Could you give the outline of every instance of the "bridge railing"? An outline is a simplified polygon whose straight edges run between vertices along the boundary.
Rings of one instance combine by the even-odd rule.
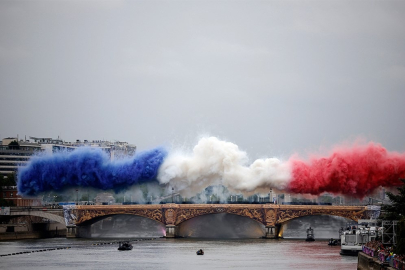
[[[15,207],[10,207],[10,212],[17,212],[42,211],[57,210],[61,211],[62,209],[62,207],[58,209],[52,208],[53,207],[41,206],[17,206]]]

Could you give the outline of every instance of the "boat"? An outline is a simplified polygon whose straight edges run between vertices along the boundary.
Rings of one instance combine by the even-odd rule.
[[[308,230],[307,228],[307,236],[306,241],[315,241],[313,230],[310,226]]]
[[[133,248],[132,244],[131,244],[128,242],[120,242],[119,245],[118,250],[123,251],[128,250],[132,250]]]
[[[359,220],[357,224],[351,224],[347,225],[345,230],[341,229],[341,248],[340,255],[346,255],[357,256],[358,252],[362,251],[362,246],[366,243],[374,240],[380,235],[380,231],[383,229],[376,226],[377,222],[376,220]]]
[[[340,244],[340,240],[339,239],[335,239],[331,238],[329,241],[328,245],[331,246],[336,246]]]
[[[201,249],[200,249],[195,253],[198,255],[204,255],[204,251]]]

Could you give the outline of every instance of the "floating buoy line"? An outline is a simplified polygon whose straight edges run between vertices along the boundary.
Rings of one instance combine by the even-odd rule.
[[[70,249],[72,247],[60,247],[58,248],[54,248],[42,249],[34,250],[30,251],[18,252],[13,253],[5,254],[0,255],[0,257],[11,256],[15,255],[28,254],[39,252],[43,252],[50,251],[66,249]]]
[[[0,257],[11,256],[15,255],[30,254],[38,252],[43,252],[50,251],[67,249],[71,249],[72,247],[68,246],[70,247],[49,248],[47,249],[41,249],[29,251],[20,252],[16,252],[7,254],[0,254]],[[99,242],[91,244],[92,246],[96,246],[109,245],[116,244],[122,242],[134,242],[143,241],[154,240],[157,238],[144,238],[140,239],[132,239],[124,240],[126,239],[108,242]]]
[[[115,244],[122,242],[134,242],[143,241],[154,240],[157,238],[143,238],[141,239],[126,239],[125,241],[125,239],[109,242],[102,242],[91,244],[94,246],[106,245]]]

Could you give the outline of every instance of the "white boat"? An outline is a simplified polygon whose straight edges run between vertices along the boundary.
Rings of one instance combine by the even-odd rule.
[[[377,220],[359,220],[357,224],[349,224],[345,230],[340,231],[341,245],[341,250],[340,255],[352,255],[357,256],[358,252],[362,250],[362,246],[367,242],[375,240],[377,236],[380,236],[379,232],[382,228],[377,227]]]

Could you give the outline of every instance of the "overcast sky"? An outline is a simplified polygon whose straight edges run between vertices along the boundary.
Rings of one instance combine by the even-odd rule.
[[[405,1],[199,1],[38,1],[0,0],[0,138],[14,136],[59,137],[67,141],[100,139],[126,141],[136,145],[142,150],[162,145],[194,143],[200,134],[213,135],[236,144],[252,158],[275,156],[285,158],[296,152],[301,154],[361,137],[378,142],[393,151],[405,152]]]

